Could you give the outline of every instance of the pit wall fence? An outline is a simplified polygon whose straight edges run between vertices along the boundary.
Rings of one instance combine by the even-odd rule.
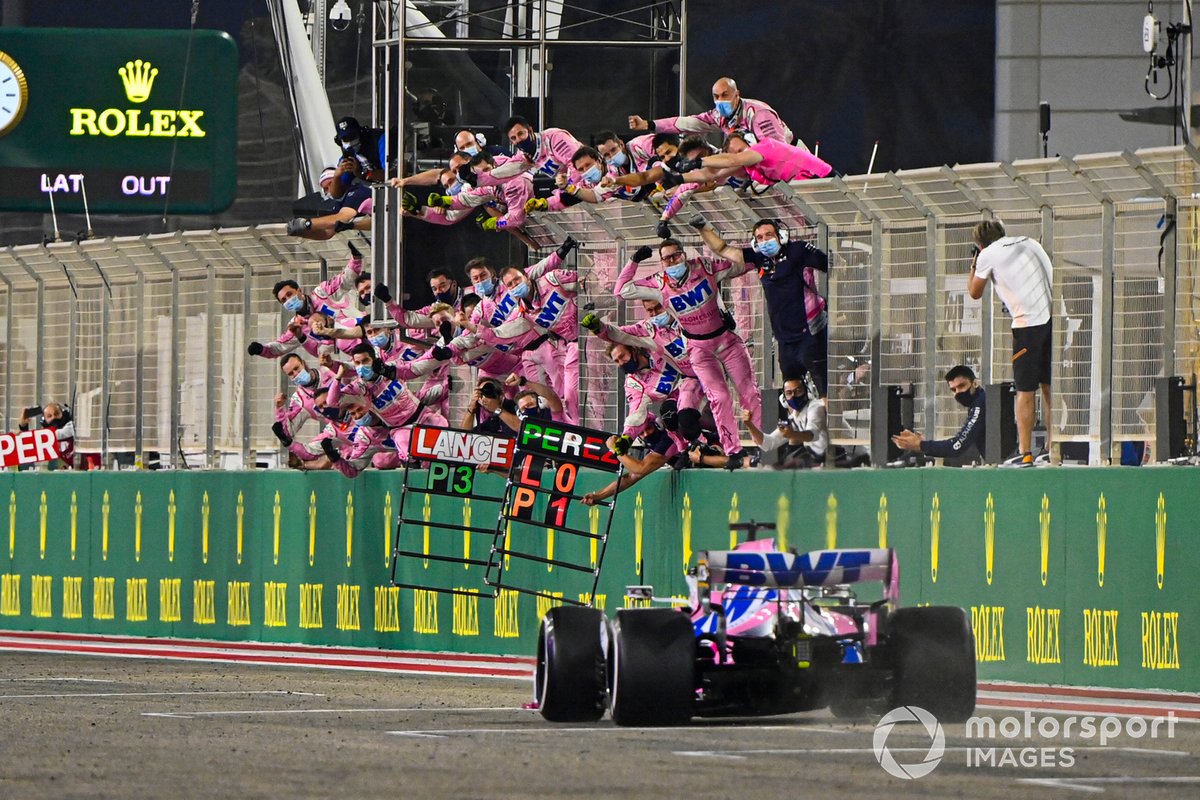
[[[901,566],[901,604],[954,604],[968,609],[974,625],[980,680],[1195,691],[1200,685],[1197,663],[1200,599],[1193,582],[1200,565],[1195,529],[1200,507],[1194,470],[1094,468],[1010,471],[934,469],[801,473],[659,472],[620,495],[594,604],[611,614],[625,605],[624,586],[653,583],[657,596],[686,596],[685,570],[697,550],[731,547],[730,522],[775,520],[782,546],[804,549],[894,546]],[[262,472],[176,471],[152,473],[0,473],[0,501],[7,510],[7,525],[0,529],[0,629],[373,647],[389,649],[533,655],[540,616],[557,600],[509,591],[494,599],[389,587],[394,526],[402,496],[402,473],[369,472],[350,482],[337,475]],[[511,583],[587,602],[591,574],[513,561]],[[412,559],[399,567],[401,582],[481,589],[483,568]],[[555,559],[594,564],[592,544],[545,528],[524,528],[512,543]],[[454,531],[409,528],[405,544],[430,551],[486,559],[491,538]],[[489,525],[496,508],[456,497],[433,497],[405,510],[436,522]],[[573,502],[565,522],[568,527],[602,530],[602,513]],[[473,491],[499,496],[503,478],[479,474]],[[581,473],[576,492],[597,488],[606,476]]]

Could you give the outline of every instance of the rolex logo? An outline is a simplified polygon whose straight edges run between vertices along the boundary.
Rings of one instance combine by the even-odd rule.
[[[122,79],[127,97],[131,103],[141,103],[148,99],[155,78],[160,71],[149,62],[138,59],[127,63],[117,71]]]

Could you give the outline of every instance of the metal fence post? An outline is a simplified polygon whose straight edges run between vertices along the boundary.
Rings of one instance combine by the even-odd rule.
[[[13,367],[11,363],[11,358],[13,339],[13,284],[9,278],[0,272],[0,282],[4,283],[6,290],[5,342],[8,355],[5,358],[5,398],[3,410],[4,430],[12,429],[12,381]]]
[[[36,282],[36,316],[37,322],[35,338],[35,395],[34,402],[41,404],[47,402],[44,397],[45,349],[45,317],[44,280],[17,253],[11,252],[12,256],[25,271]]]

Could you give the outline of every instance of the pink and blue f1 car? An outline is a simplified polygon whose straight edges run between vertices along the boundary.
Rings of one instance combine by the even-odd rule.
[[[799,553],[774,550],[772,540],[748,541],[734,550],[698,552],[688,578],[692,589],[687,607],[659,607],[621,608],[610,622],[601,610],[582,607],[556,607],[544,616],[539,638],[534,697],[543,716],[550,721],[596,721],[608,709],[617,725],[657,725],[681,723],[694,716],[770,715],[829,708],[838,717],[862,717],[902,705],[920,705],[944,722],[963,721],[974,711],[976,692],[975,647],[968,615],[959,607],[898,608],[899,566],[893,549],[837,549]],[[629,595],[649,603],[653,593],[650,587],[630,587]],[[879,583],[875,599],[860,600],[858,592]]]

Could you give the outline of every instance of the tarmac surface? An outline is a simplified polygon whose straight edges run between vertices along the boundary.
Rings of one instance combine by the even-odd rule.
[[[1037,733],[1008,740],[968,739],[963,725],[945,726],[945,755],[931,774],[915,779],[893,778],[881,767],[873,746],[874,720],[853,724],[836,720],[825,712],[742,720],[696,720],[682,728],[618,729],[607,718],[595,724],[553,725],[522,705],[531,699],[526,680],[385,674],[377,672],[216,664],[35,653],[0,653],[0,798],[304,798],[309,797],[380,798],[785,798],[793,796],[1039,798],[1096,796],[1154,798],[1200,797],[1200,724],[1182,721],[1160,728],[1158,737],[1121,735],[1101,746],[1098,739],[1039,739]],[[900,724],[885,739],[895,761],[912,769],[927,757],[932,739],[922,726]],[[974,746],[997,747],[993,762],[1000,763],[1008,746],[1018,765],[967,766]],[[997,711],[986,714],[997,719],[1024,712]],[[1072,746],[1071,766],[1060,748]],[[1032,758],[1047,766],[1019,766]]]

